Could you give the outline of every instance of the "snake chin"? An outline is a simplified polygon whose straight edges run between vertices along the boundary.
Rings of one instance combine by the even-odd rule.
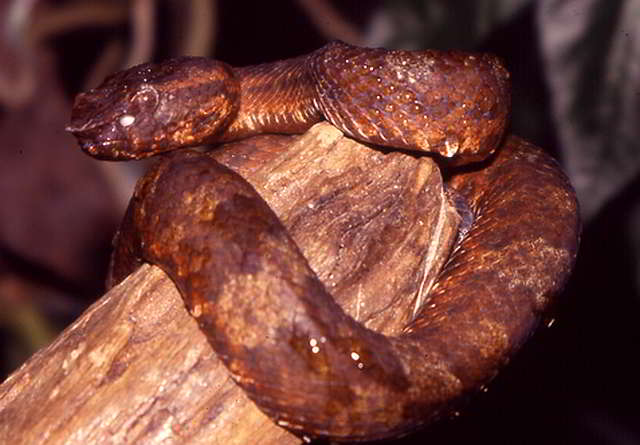
[[[86,143],[80,143],[81,149],[90,155],[98,159],[105,160],[125,160],[140,159],[142,156],[138,153],[132,153],[129,149],[127,144],[123,141],[109,141],[102,144]]]
[[[103,124],[91,122],[87,122],[81,125],[69,125],[66,130],[74,135],[78,140],[81,149],[90,155],[100,159],[134,159],[138,156],[131,148],[131,144],[125,139],[117,127],[117,123],[109,124]]]

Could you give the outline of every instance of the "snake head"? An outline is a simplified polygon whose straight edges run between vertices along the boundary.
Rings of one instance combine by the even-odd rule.
[[[191,146],[207,143],[230,119],[237,111],[239,87],[230,67],[223,63],[204,58],[184,57],[169,60],[159,64],[146,63],[109,76],[102,85],[76,97],[67,131],[74,134],[83,150],[94,157],[111,160],[139,159],[184,146]]]

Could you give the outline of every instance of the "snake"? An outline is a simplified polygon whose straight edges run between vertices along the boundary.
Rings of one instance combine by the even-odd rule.
[[[578,204],[573,188],[557,162],[537,146],[507,132],[510,110],[510,74],[497,56],[459,51],[409,51],[357,47],[334,41],[304,56],[240,68],[207,58],[183,57],[140,65],[111,75],[99,86],[75,97],[69,128],[86,154],[104,160],[138,159],[161,154],[162,159],[139,182],[116,238],[109,283],[114,286],[143,263],[159,265],[172,279],[203,333],[234,379],[259,408],[281,426],[297,434],[340,441],[367,441],[401,436],[436,422],[494,378],[539,324],[568,280],[578,251],[580,228]],[[178,148],[231,141],[263,133],[298,134],[325,119],[348,136],[371,145],[396,148],[439,159],[451,172],[447,184],[466,202],[471,216],[428,296],[429,305],[423,305],[398,335],[386,336],[368,329],[343,312],[316,276],[274,212],[246,180],[204,154]]]

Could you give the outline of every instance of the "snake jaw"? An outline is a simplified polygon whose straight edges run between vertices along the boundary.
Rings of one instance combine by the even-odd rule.
[[[116,133],[115,124],[110,126],[92,120],[81,125],[70,125],[66,127],[66,131],[70,132],[76,136],[81,149],[90,155],[99,159],[104,159],[108,160],[115,159],[133,159],[132,153],[128,153],[128,147],[125,141],[112,136]],[[114,153],[119,154],[114,158]]]
[[[65,129],[75,135],[81,148],[81,149],[91,156],[104,160],[124,160],[139,159],[145,157],[145,153],[134,149],[127,139],[121,136],[122,121],[126,121],[125,117],[131,115],[125,115],[117,121],[105,124],[99,123],[88,123],[82,126],[69,126]]]

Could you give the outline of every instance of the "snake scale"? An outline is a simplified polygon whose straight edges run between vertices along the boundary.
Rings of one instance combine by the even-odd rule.
[[[470,228],[459,240],[429,297],[429,302],[397,337],[388,337],[367,329],[343,312],[320,283],[274,213],[247,182],[209,157],[193,152],[171,152],[140,181],[118,234],[110,279],[113,286],[144,262],[157,264],[172,278],[207,338],[236,381],[264,412],[288,429],[306,436],[358,441],[394,437],[420,428],[447,414],[455,404],[490,380],[531,333],[570,275],[578,248],[580,223],[574,191],[555,161],[541,150],[514,136],[505,136],[510,106],[509,74],[496,56],[459,52],[397,51],[354,47],[337,41],[302,57],[237,69],[206,58],[177,58],[158,64],[146,64],[109,76],[101,86],[76,97],[69,128],[87,153],[100,159],[137,159],[187,146],[228,141],[262,133],[300,133],[324,118],[349,136],[368,143],[430,153],[447,159],[454,172],[448,184],[465,199],[474,216]],[[267,325],[260,320],[267,311],[280,321]],[[174,220],[180,220],[189,230],[172,230]],[[251,305],[236,302],[251,297]]]

